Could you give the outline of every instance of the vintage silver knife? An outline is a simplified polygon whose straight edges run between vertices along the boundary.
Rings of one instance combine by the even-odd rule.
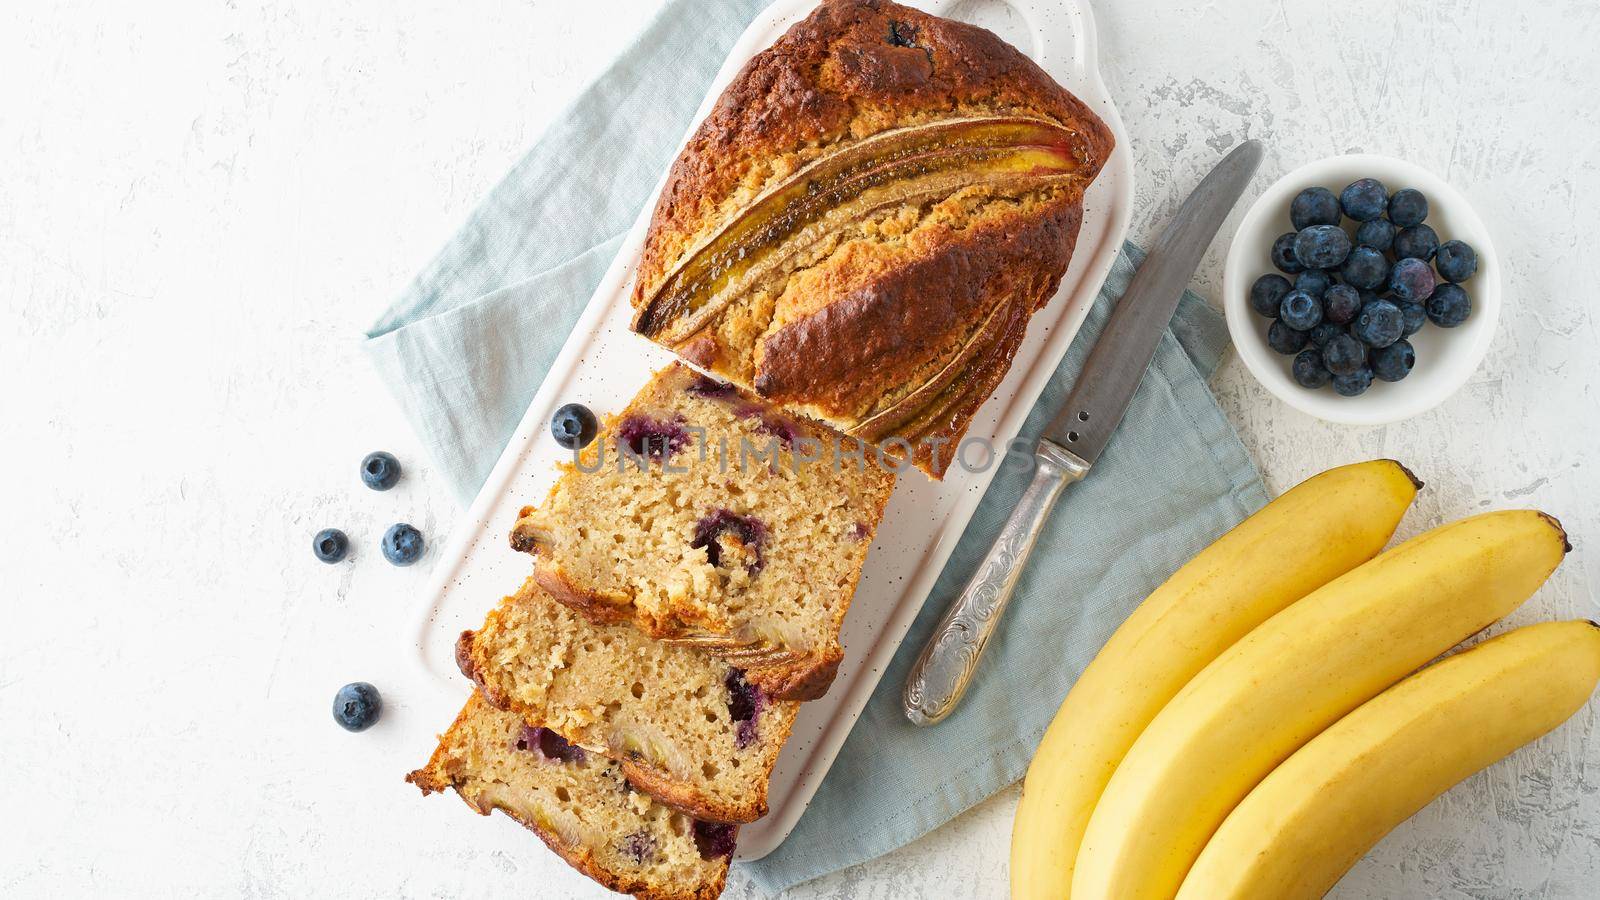
[[[941,721],[952,712],[966,690],[986,644],[1009,601],[1041,527],[1065,486],[1083,478],[1106,446],[1137,389],[1187,285],[1212,239],[1260,164],[1264,149],[1258,141],[1246,140],[1219,163],[1185,201],[1152,248],[1095,343],[1068,397],[1036,444],[1034,476],[969,582],[948,608],[908,676],[903,695],[904,712],[914,724],[926,726]]]

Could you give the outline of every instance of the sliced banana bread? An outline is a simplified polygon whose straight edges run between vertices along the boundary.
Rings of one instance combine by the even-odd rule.
[[[479,631],[463,633],[457,647],[458,663],[492,703],[520,714],[527,722],[553,729],[574,743],[619,761],[625,777],[637,788],[702,820],[749,823],[766,813],[769,774],[792,726],[798,703],[770,700],[730,664],[690,648],[652,640],[628,624],[597,625],[555,601],[531,578],[516,595],[505,598]]]
[[[618,764],[569,744],[554,731],[528,726],[518,715],[494,708],[475,692],[439,743],[427,765],[406,777],[426,794],[451,789],[481,815],[498,809],[530,829],[569,864],[609,889],[653,900],[709,900],[721,895],[736,836],[736,826],[699,822],[632,789]]]
[[[634,330],[776,403],[873,442],[904,441],[918,465],[937,479],[947,468],[973,415],[1004,377],[1034,311],[1053,296],[1075,248],[1086,190],[1111,154],[1114,136],[1097,116],[1020,52],[988,31],[881,0],[823,0],[812,14],[751,60],[731,82],[671,168],[648,232],[633,294]]]
[[[770,698],[804,700],[824,694],[843,654],[837,636],[895,478],[860,443],[772,409],[679,363],[659,371],[622,413],[605,421],[598,436],[563,473],[542,506],[524,509],[510,536],[513,547],[536,555],[535,580],[556,599],[600,623],[629,621],[652,637],[699,648],[728,660]]]

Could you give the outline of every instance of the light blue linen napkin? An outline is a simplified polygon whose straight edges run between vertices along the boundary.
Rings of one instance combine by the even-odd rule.
[[[928,601],[802,820],[778,851],[737,868],[769,893],[877,856],[921,836],[1020,778],[1057,705],[1106,637],[1150,590],[1197,551],[1268,499],[1258,474],[1205,385],[1228,341],[1220,316],[1193,294],[1187,294],[1118,433],[1088,479],[1068,490],[1041,538],[1034,560],[960,710],[935,729],[915,729],[899,713],[899,691],[906,670],[950,595],[963,583],[1027,481],[1026,473],[1008,465],[997,475]],[[465,504],[482,484],[674,150],[729,47],[767,0],[671,0],[628,50],[563,114],[369,332],[366,349],[439,467]],[[1084,327],[1023,429],[1034,436],[1070,385],[1141,255],[1128,246],[1094,305]]]

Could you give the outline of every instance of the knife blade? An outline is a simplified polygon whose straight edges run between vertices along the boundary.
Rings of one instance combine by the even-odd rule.
[[[1186,200],[1151,249],[1090,352],[1082,370],[1058,413],[1041,434],[1041,438],[1063,447],[1092,467],[1114,433],[1141,381],[1160,340],[1206,249],[1259,165],[1264,152],[1260,141],[1248,140],[1239,145],[1208,174]]]
[[[1084,477],[1110,441],[1139,385],[1189,281],[1211,241],[1256,170],[1265,152],[1258,141],[1246,140],[1225,157],[1190,194],[1151,249],[1093,347],[1071,391],[1035,446],[1035,467],[1032,480],[962,592],[952,601],[907,677],[902,696],[904,714],[916,725],[939,723],[953,711],[969,685],[985,647],[1013,593],[1042,526],[1065,486]]]

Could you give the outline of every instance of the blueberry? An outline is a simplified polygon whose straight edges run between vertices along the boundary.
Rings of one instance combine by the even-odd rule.
[[[1421,303],[1401,302],[1397,304],[1401,309],[1404,325],[1403,338],[1408,338],[1422,329],[1428,320],[1425,305]]]
[[[1288,274],[1297,274],[1305,270],[1305,266],[1299,262],[1294,253],[1294,246],[1297,236],[1293,231],[1279,236],[1273,243],[1270,254],[1273,264],[1280,270]]]
[[[1249,304],[1258,314],[1270,318],[1277,317],[1282,299],[1292,289],[1289,280],[1278,274],[1268,274],[1260,277],[1252,284],[1249,295]]]
[[[1439,327],[1452,328],[1460,325],[1469,317],[1472,310],[1470,298],[1466,291],[1458,285],[1447,282],[1436,289],[1426,304],[1426,312],[1429,319]]]
[[[1318,224],[1300,231],[1295,240],[1294,247],[1295,258],[1307,267],[1323,269],[1336,268],[1343,263],[1352,248],[1350,238],[1339,226],[1330,224]]]
[[[1429,211],[1428,201],[1421,192],[1409,187],[1396,192],[1390,199],[1388,208],[1390,221],[1401,229],[1420,224],[1426,219]]]
[[[722,565],[721,553],[723,545],[719,539],[726,534],[730,535],[747,551],[742,563],[752,577],[760,572],[764,566],[763,545],[767,538],[768,531],[764,522],[752,516],[743,516],[724,508],[719,508],[711,511],[697,522],[690,545],[691,549],[704,549],[711,566]]]
[[[1332,376],[1325,366],[1321,352],[1315,348],[1303,350],[1295,357],[1292,366],[1292,376],[1300,386],[1310,389],[1317,389],[1328,383]]]
[[[737,389],[732,383],[718,381],[705,375],[701,375],[684,389],[689,394],[706,399],[726,399],[737,395]]]
[[[1439,246],[1435,258],[1435,265],[1439,275],[1447,281],[1457,283],[1463,282],[1471,278],[1477,270],[1478,258],[1474,249],[1464,242],[1457,240],[1450,240]]]
[[[1370,247],[1377,250],[1386,252],[1390,250],[1398,229],[1386,219],[1379,218],[1364,222],[1359,226],[1356,232],[1356,241],[1358,245]]]
[[[558,445],[567,449],[581,449],[593,441],[597,431],[597,422],[593,413],[584,405],[577,403],[568,403],[559,408],[551,419],[551,431]]]
[[[1310,227],[1320,225],[1337,225],[1340,219],[1340,207],[1339,200],[1330,190],[1320,187],[1312,187],[1301,191],[1291,203],[1290,216],[1291,222],[1296,230],[1304,230]]]
[[[337,692],[333,705],[333,715],[336,722],[347,731],[356,732],[364,731],[377,722],[382,710],[382,702],[380,694],[373,685],[363,682],[346,684]]]
[[[1386,210],[1388,202],[1388,193],[1386,187],[1375,178],[1362,178],[1346,186],[1340,196],[1340,204],[1345,215],[1357,221],[1365,222],[1378,219]]]
[[[642,414],[634,414],[621,421],[614,429],[619,448],[631,453],[636,458],[664,461],[688,445],[690,434],[683,426],[681,415],[669,420],[657,420]]]
[[[1378,348],[1385,347],[1400,339],[1404,331],[1404,318],[1398,306],[1388,300],[1376,300],[1363,307],[1351,329],[1351,335],[1371,347]]]
[[[384,491],[393,487],[401,476],[401,467],[396,457],[386,451],[378,451],[366,455],[361,464],[361,477],[366,486],[375,490]]]
[[[338,529],[323,529],[315,535],[313,541],[313,550],[318,559],[326,563],[336,563],[345,558],[348,547],[348,539],[344,532]]]
[[[1298,331],[1308,331],[1320,323],[1323,317],[1323,303],[1315,296],[1305,290],[1297,289],[1288,294],[1282,302],[1279,320],[1285,325]]]
[[[1409,302],[1420,302],[1426,300],[1434,291],[1436,282],[1434,274],[1430,266],[1420,259],[1409,258],[1398,261],[1391,272],[1389,283],[1389,290],[1397,300]]]
[[[424,540],[422,534],[408,523],[396,523],[387,530],[382,539],[382,552],[387,560],[396,566],[409,566],[422,556],[424,549]]]
[[[1340,273],[1345,282],[1353,287],[1361,289],[1373,289],[1384,283],[1389,276],[1390,266],[1382,251],[1367,246],[1356,246],[1350,252],[1340,269]]]
[[[1402,380],[1410,373],[1415,363],[1415,354],[1412,346],[1407,340],[1399,340],[1372,353],[1371,367],[1375,376],[1383,381],[1394,382]]]
[[[1317,348],[1323,347],[1336,335],[1345,333],[1345,329],[1339,325],[1325,321],[1310,330],[1308,336],[1310,343]]]
[[[1392,246],[1397,259],[1413,258],[1430,261],[1439,247],[1439,240],[1433,228],[1425,224],[1420,224],[1402,229],[1395,238]]]
[[[1324,317],[1326,321],[1339,325],[1344,325],[1354,320],[1363,304],[1360,294],[1351,286],[1344,284],[1335,284],[1329,288],[1324,297]]]
[[[1332,276],[1326,271],[1319,269],[1308,269],[1295,279],[1294,288],[1310,294],[1314,297],[1321,298],[1324,293],[1333,282]]]
[[[1304,348],[1308,340],[1306,332],[1296,330],[1285,324],[1281,318],[1273,321],[1268,331],[1267,342],[1272,349],[1284,355],[1294,355]]]
[[[737,826],[695,820],[691,827],[691,832],[699,853],[703,858],[708,860],[731,857],[736,848]]]
[[[757,713],[760,700],[759,692],[745,680],[741,671],[737,669],[730,669],[724,677],[724,684],[729,693],[728,703],[730,719],[735,722],[751,721]]]
[[[628,856],[635,864],[642,864],[649,860],[654,860],[658,854],[655,838],[642,829],[631,833],[624,839],[620,846],[620,850]]]
[[[800,436],[800,432],[792,421],[770,413],[763,411],[759,414],[759,422],[755,425],[758,432],[776,438],[786,447],[791,447],[797,437]],[[749,416],[736,408],[735,415],[744,418]]]
[[[1322,349],[1323,360],[1327,368],[1336,376],[1347,376],[1361,369],[1366,363],[1367,350],[1363,344],[1348,334],[1339,334],[1330,339]]]
[[[739,669],[730,669],[724,679],[724,684],[729,693],[728,702],[729,717],[736,725],[735,746],[742,749],[753,743],[758,736],[757,726],[758,716],[767,703],[761,690],[747,683]]]
[[[535,753],[544,760],[553,763],[583,763],[587,755],[583,748],[572,744],[556,731],[545,727],[524,725],[519,735],[512,743],[513,748],[520,751]]]
[[[1371,369],[1363,366],[1350,375],[1336,376],[1331,380],[1335,391],[1342,396],[1349,397],[1358,396],[1366,391],[1371,386],[1373,379],[1373,373]]]

